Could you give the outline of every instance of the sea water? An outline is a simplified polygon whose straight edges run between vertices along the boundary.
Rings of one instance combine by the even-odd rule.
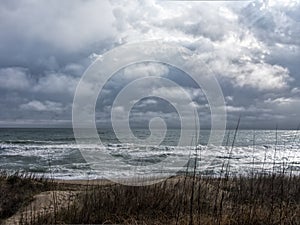
[[[275,173],[300,174],[300,131],[294,130],[238,130],[236,134],[234,130],[226,130],[222,146],[206,145],[211,131],[207,130],[201,130],[198,144],[177,147],[180,130],[174,129],[169,130],[163,142],[159,145],[137,145],[129,142],[120,144],[112,129],[104,129],[98,130],[99,137],[103,143],[102,147],[93,145],[77,146],[72,129],[56,129],[2,128],[0,132],[0,170],[12,172],[16,171],[32,173],[41,176],[59,179],[85,179],[104,178],[108,175],[123,176],[133,176],[140,172],[159,176],[165,172],[183,172],[196,170],[196,172],[208,176],[221,176],[227,173],[231,175],[248,175],[252,173]],[[91,149],[105,152],[128,165],[120,171],[115,171],[108,167],[104,157],[95,171],[82,156],[79,148]],[[136,165],[151,165],[162,161],[170,156],[177,157],[188,156],[190,159],[184,167],[166,168],[155,171],[136,171]],[[149,134],[149,129],[133,129],[133,133],[140,139],[146,138]]]

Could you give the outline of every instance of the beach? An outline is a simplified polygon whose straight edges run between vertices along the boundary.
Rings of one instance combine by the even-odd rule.
[[[109,131],[99,131],[100,136],[104,139],[104,146],[87,145],[78,147],[70,129],[5,129],[1,134],[0,152],[1,158],[0,192],[5,194],[0,196],[0,222],[7,225],[14,224],[36,225],[41,224],[190,224],[219,224],[300,224],[300,191],[299,162],[300,156],[298,150],[300,144],[297,130],[264,130],[260,131],[238,130],[227,130],[227,135],[222,146],[213,146],[205,144],[209,133],[202,133],[200,143],[195,146],[183,147],[174,145],[174,137],[178,134],[178,130],[173,130],[162,146],[146,146],[129,143],[117,143]],[[106,151],[113,158],[102,158],[99,162],[99,166],[95,169],[84,160],[80,147],[84,150]],[[169,166],[164,168],[146,167],[161,161],[170,156],[177,158],[188,156],[188,160],[183,167]],[[117,171],[113,159],[119,160],[129,165]],[[147,136],[147,130],[136,130],[142,136]]]

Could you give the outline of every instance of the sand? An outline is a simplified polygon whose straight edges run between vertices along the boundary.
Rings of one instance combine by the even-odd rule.
[[[33,221],[38,215],[45,214],[53,213],[60,210],[60,209],[69,207],[76,199],[80,193],[86,189],[86,186],[99,185],[110,185],[114,184],[110,181],[102,179],[92,180],[62,180],[57,179],[50,181],[60,185],[56,188],[59,190],[54,190],[50,191],[42,192],[34,196],[33,201],[27,206],[22,208],[16,213],[11,217],[5,220],[3,224],[6,225],[13,225],[18,224],[22,221]]]

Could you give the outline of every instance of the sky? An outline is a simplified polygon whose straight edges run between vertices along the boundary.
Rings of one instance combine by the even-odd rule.
[[[68,1],[54,0],[50,1],[40,0],[2,0],[0,6],[0,127],[70,127],[72,119],[72,105],[75,91],[81,77],[90,64],[107,52],[121,45],[149,40],[163,40],[189,49],[213,71],[222,89],[226,105],[228,127],[234,127],[241,116],[241,128],[273,129],[277,126],[281,129],[296,129],[300,121],[300,0],[229,1],[219,2],[199,1],[134,0],[76,0]],[[129,66],[117,72],[107,84],[98,100],[96,108],[96,119],[99,126],[109,126],[111,106],[117,94],[125,84],[139,77],[153,74],[172,79],[182,86],[191,96],[198,110],[201,123],[208,127],[210,123],[209,106],[201,89],[188,79],[185,73],[172,66],[156,63],[143,63]],[[153,97],[142,100],[133,107],[130,117],[131,123],[140,126],[146,125],[150,118],[161,115],[170,126],[177,127],[179,115],[168,102]],[[166,87],[162,91],[178,99],[178,93],[170,88]],[[136,90],[137,95],[148,88],[153,88],[149,83]],[[190,62],[197,66],[197,60]],[[123,109],[119,107],[120,115]]]

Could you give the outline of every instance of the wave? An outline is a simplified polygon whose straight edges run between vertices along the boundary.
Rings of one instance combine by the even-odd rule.
[[[66,142],[62,142],[47,140],[43,141],[35,140],[3,140],[5,141],[1,141],[0,144],[42,144],[40,145],[45,144],[57,144],[61,143],[62,144]]]
[[[123,161],[129,166],[119,173],[127,176],[134,173],[131,167],[137,165],[147,165],[154,164],[161,161],[170,156],[180,157],[183,156],[190,156],[190,166],[196,162],[199,171],[205,171],[206,174],[219,174],[223,167],[228,163],[231,173],[236,174],[242,174],[253,170],[263,172],[273,171],[274,169],[279,171],[283,169],[300,173],[300,157],[299,146],[294,144],[287,145],[269,145],[241,146],[232,148],[224,146],[208,146],[204,145],[180,147],[174,146],[167,146],[135,145],[131,143],[108,143],[103,148],[93,144],[78,145],[75,143],[61,143],[50,141],[20,140],[15,142],[5,141],[0,143],[0,169],[26,170],[25,171],[39,174],[42,173],[56,178],[73,179],[81,177],[85,179],[89,176],[102,176],[116,172],[109,168],[104,167],[96,171],[91,170],[90,165],[86,163],[79,150],[79,147],[85,150],[93,149],[94,150],[105,151],[113,157],[117,158]],[[161,168],[157,173],[164,171],[176,171],[181,168]],[[154,173],[154,171],[145,171],[150,173]],[[211,162],[207,166],[205,162]],[[104,163],[105,166],[110,163]],[[51,165],[49,169],[49,161]]]

